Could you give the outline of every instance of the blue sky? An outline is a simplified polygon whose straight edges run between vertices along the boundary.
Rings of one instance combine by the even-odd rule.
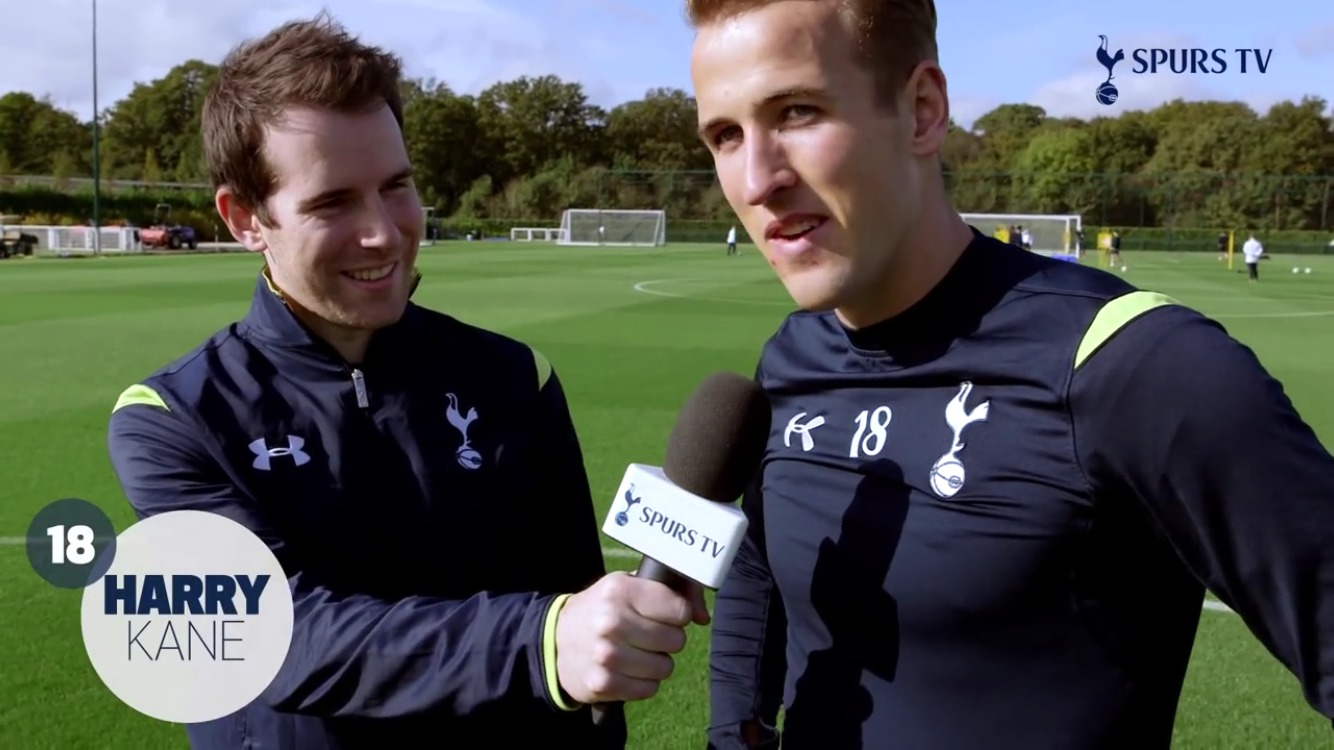
[[[1186,1],[1125,0],[1075,9],[1075,4],[1041,0],[1013,3],[978,0],[938,0],[940,46],[956,118],[965,125],[1000,102],[1025,102],[1041,105],[1054,115],[1090,116],[1152,106],[1176,97],[1240,99],[1263,111],[1275,101],[1317,93],[1334,100],[1334,5],[1328,0],[1210,0],[1205,14],[1194,13]],[[291,17],[309,16],[324,6],[365,38],[398,51],[412,74],[444,80],[461,92],[476,92],[496,81],[524,74],[553,73],[584,84],[592,100],[607,107],[641,95],[652,86],[673,86],[689,91],[688,58],[691,39],[678,0],[234,0],[222,4],[172,0],[99,0],[99,97],[102,106],[127,93],[134,81],[155,78],[190,56],[216,62],[233,43]],[[0,51],[0,91],[21,89],[50,95],[56,104],[87,116],[91,109],[91,0],[0,0],[7,42]],[[1204,47],[1257,48],[1274,50],[1267,74],[1134,76],[1129,58],[1114,69],[1122,100],[1111,108],[1096,103],[1093,92],[1107,74],[1094,57],[1100,33],[1108,35],[1113,49]]]

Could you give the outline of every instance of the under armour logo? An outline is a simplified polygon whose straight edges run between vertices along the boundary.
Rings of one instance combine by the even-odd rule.
[[[310,456],[303,449],[305,440],[298,436],[287,436],[287,447],[279,447],[269,448],[265,439],[261,438],[251,442],[248,448],[256,455],[252,465],[256,470],[270,471],[272,459],[282,457],[291,457],[295,466],[300,466],[310,462]]]
[[[800,412],[792,417],[787,424],[784,434],[784,443],[785,447],[791,447],[791,437],[795,434],[800,435],[801,439],[803,452],[808,452],[814,449],[814,440],[810,433],[812,431],[825,423],[825,417],[817,416],[804,423],[799,421],[806,416],[807,412]]]

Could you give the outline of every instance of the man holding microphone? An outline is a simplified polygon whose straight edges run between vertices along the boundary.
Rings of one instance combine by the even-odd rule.
[[[357,748],[383,746],[622,748],[627,732],[621,715],[594,725],[587,704],[651,698],[686,641],[685,627],[709,619],[698,591],[683,597],[661,583],[605,571],[584,463],[560,380],[544,356],[519,342],[410,303],[424,217],[403,138],[399,59],[360,43],[328,18],[285,25],[234,50],[224,61],[202,114],[203,141],[220,216],[238,242],[264,258],[247,315],[123,392],[110,417],[108,447],[120,484],[139,518],[181,509],[220,513],[246,526],[270,546],[287,572],[295,603],[295,631],[287,662],[263,697],[231,716],[186,728],[196,750]]]

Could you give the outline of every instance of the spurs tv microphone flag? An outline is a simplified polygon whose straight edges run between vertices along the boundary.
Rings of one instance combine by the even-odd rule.
[[[640,464],[629,465],[603,525],[604,533],[645,556],[634,575],[663,583],[678,591],[685,591],[692,582],[716,590],[721,584],[748,526],[746,516],[734,503],[754,477],[766,446],[772,422],[767,396],[754,381],[737,374],[724,372],[709,376],[696,388],[680,411],[667,443],[662,467]],[[603,707],[595,707],[594,720],[601,722]]]

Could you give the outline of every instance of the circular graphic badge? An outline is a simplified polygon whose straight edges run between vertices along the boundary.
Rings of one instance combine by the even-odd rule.
[[[171,723],[198,723],[226,716],[254,701],[270,685],[287,656],[293,629],[293,602],[284,571],[270,549],[249,530],[224,516],[198,511],[179,511],[146,518],[117,536],[114,560],[103,576],[83,591],[81,623],[85,647],[95,671],[115,696],[140,713]]]
[[[29,561],[34,571],[53,586],[68,589],[84,588],[100,579],[114,560],[116,544],[115,527],[107,514],[91,502],[76,498],[65,498],[51,503],[38,512],[30,524],[26,540]]]

